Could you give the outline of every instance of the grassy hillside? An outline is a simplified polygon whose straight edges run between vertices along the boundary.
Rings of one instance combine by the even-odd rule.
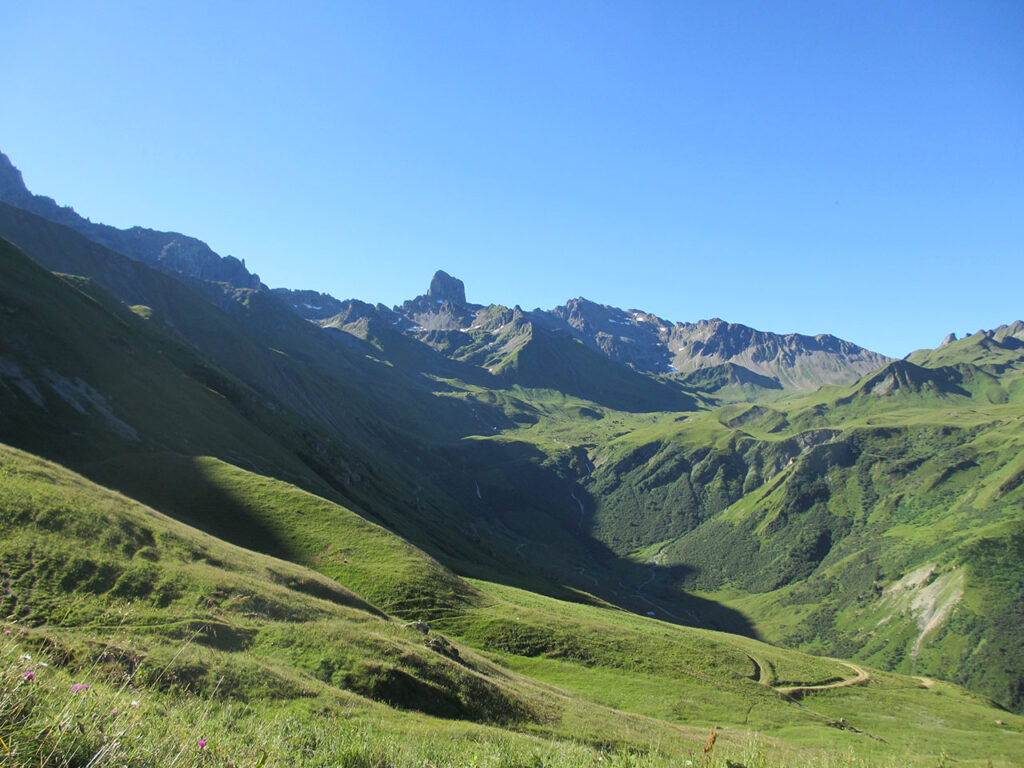
[[[713,724],[726,728],[712,758],[748,764],[753,751],[786,760],[808,748],[902,761],[946,750],[970,759],[978,739],[993,740],[994,755],[1011,765],[1017,738],[989,733],[994,721],[1019,722],[941,679],[959,682],[1009,708],[1024,707],[1024,463],[1024,348],[1015,325],[891,363],[853,384],[794,398],[723,369],[694,391],[621,367],[578,342],[536,329],[497,308],[487,327],[429,336],[450,358],[361,314],[320,327],[297,317],[269,292],[170,278],[29,215],[0,208],[0,229],[15,232],[41,263],[80,274],[56,276],[0,240],[0,439],[62,463],[148,507],[112,495],[57,467],[11,450],[0,492],[13,494],[4,538],[5,608],[16,625],[8,642],[53,648],[55,666],[75,671],[120,621],[120,646],[177,670],[178,687],[161,686],[165,674],[130,676],[171,710],[184,712],[180,693],[245,703],[253,716],[286,717],[304,707],[357,709],[383,726],[347,733],[435,732],[433,722],[396,715],[394,707],[501,730],[521,764],[529,744],[545,744],[542,760],[571,760],[562,740],[575,739],[586,762],[603,751],[657,761],[697,750]],[[446,635],[417,636],[390,617],[427,620]],[[755,637],[855,663],[809,657],[763,645]],[[715,405],[731,396],[768,392],[772,401]],[[402,760],[430,759],[401,741],[391,747]],[[968,723],[944,742],[933,739],[935,727]]]
[[[512,765],[675,765],[688,759],[710,765],[934,764],[941,752],[973,763],[980,740],[993,765],[1012,765],[1018,757],[1024,722],[953,686],[867,671],[862,681],[848,667],[728,635],[677,627],[605,607],[570,604],[482,582],[469,587],[476,599],[461,602],[425,633],[390,618],[362,596],[309,569],[223,543],[50,463],[4,446],[0,451],[0,557],[7,619],[0,654],[5,761],[15,765],[165,765],[206,763],[315,765],[444,764]],[[392,574],[392,587],[427,571],[444,584],[445,570],[388,533],[336,511],[337,536],[354,571]],[[283,489],[273,486],[251,492],[264,500],[266,516],[319,516],[321,501],[309,497],[301,507]],[[847,680],[858,685],[782,694],[772,687],[830,685]],[[216,465],[208,467],[231,490],[239,470]],[[702,750],[711,731],[717,736],[706,761]]]

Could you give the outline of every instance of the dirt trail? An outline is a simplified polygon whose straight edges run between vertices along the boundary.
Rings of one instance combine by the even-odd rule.
[[[767,666],[751,655],[745,654],[754,666],[754,673],[748,677],[761,685],[768,687],[777,693],[791,700],[797,698],[805,692],[830,690],[864,683],[870,680],[870,674],[858,665],[844,661],[832,660],[848,668],[855,673],[855,677],[828,684],[797,686],[773,686],[769,677],[769,671]],[[820,718],[828,726],[860,734],[877,741],[886,740],[855,727],[844,718],[834,720],[824,715],[811,711],[815,716]],[[793,701],[798,706],[804,707],[799,702]],[[928,678],[917,678],[924,681]]]
[[[813,691],[819,691],[835,689],[864,683],[870,680],[870,674],[860,666],[852,663],[837,660],[838,663],[849,668],[855,673],[854,677],[828,684],[795,686],[773,686],[767,674],[766,665],[751,655],[745,654],[754,666],[754,673],[749,678],[779,693],[786,696]],[[933,684],[935,681],[927,681],[925,685]],[[928,678],[918,678],[925,682]]]
[[[767,687],[771,687],[770,680],[766,674],[764,665],[751,655],[747,654],[747,658],[751,661],[754,666],[754,674],[750,677],[756,682]]]
[[[849,679],[827,684],[805,686],[775,687],[774,690],[779,693],[788,696],[813,691],[819,691],[835,689],[864,683],[870,680],[870,674],[861,667],[855,664],[847,662],[837,662],[852,670],[855,674],[855,677]]]

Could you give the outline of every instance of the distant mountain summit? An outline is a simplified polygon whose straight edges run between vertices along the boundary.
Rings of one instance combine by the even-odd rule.
[[[243,260],[231,256],[221,257],[200,240],[179,233],[159,231],[138,227],[123,230],[93,222],[77,213],[69,206],[60,206],[52,198],[33,194],[25,186],[21,172],[14,166],[6,155],[0,152],[0,201],[28,211],[48,220],[68,227],[107,248],[172,274],[178,273],[205,280],[228,283],[237,287],[256,289],[263,287],[258,276],[248,271]]]
[[[433,275],[426,297],[433,299],[438,303],[449,301],[463,306],[466,302],[465,288],[463,281],[453,277],[443,271],[439,270]]]
[[[306,318],[322,321],[340,313],[348,323],[371,315],[381,323],[432,346],[452,358],[481,365],[490,370],[505,369],[504,360],[540,333],[573,339],[605,357],[641,373],[665,376],[705,391],[718,391],[731,386],[740,390],[812,390],[823,385],[848,384],[889,363],[891,359],[830,335],[774,334],[715,318],[691,323],[671,322],[645,311],[601,305],[579,296],[554,309],[528,311],[496,305],[486,306],[467,302],[464,282],[440,270],[433,275],[428,292],[391,309],[323,297],[316,300],[314,312],[302,292],[287,292],[287,303]]]

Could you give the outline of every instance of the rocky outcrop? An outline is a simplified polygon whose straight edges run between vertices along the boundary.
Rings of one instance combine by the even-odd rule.
[[[992,337],[1001,342],[1005,341],[1008,338],[1014,338],[1020,341],[1024,341],[1024,321],[1018,320],[1007,325],[1002,325],[990,332]]]
[[[464,330],[472,326],[478,311],[483,309],[482,305],[469,304],[466,300],[464,282],[440,270],[434,274],[427,293],[407,301],[402,305],[394,308],[394,312],[402,316],[410,323],[409,331],[414,334],[436,331]]]
[[[466,297],[464,284],[462,280],[455,278],[443,271],[439,270],[434,274],[426,296],[438,303],[448,301],[458,305],[466,305]]]

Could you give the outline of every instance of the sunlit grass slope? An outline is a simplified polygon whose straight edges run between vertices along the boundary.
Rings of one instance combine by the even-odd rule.
[[[994,765],[1014,764],[1024,722],[952,686],[872,673],[872,680],[852,688],[809,693],[796,702],[772,690],[772,684],[824,684],[852,676],[845,666],[733,636],[667,625],[614,609],[563,602],[481,582],[461,588],[473,598],[452,602],[425,635],[378,610],[391,589],[401,592],[403,579],[444,592],[457,578],[403,541],[331,504],[216,462],[206,462],[212,482],[261,510],[263,525],[293,528],[297,516],[320,520],[321,538],[293,550],[327,557],[319,565],[367,586],[361,595],[310,569],[231,546],[19,450],[0,448],[0,560],[4,582],[2,610],[8,617],[4,669],[5,742],[25,765],[77,764],[104,747],[103,734],[126,728],[117,748],[131,752],[106,764],[172,764],[203,758],[200,736],[225,760],[256,764],[264,752],[278,764],[409,765],[446,759],[454,766],[475,758],[483,765],[675,765],[701,750],[711,729],[718,725],[713,765],[869,765],[874,758],[910,765],[944,751],[965,759],[978,756],[971,744],[983,739]],[[956,732],[925,743],[926,730],[955,722]],[[82,722],[75,736],[44,724]],[[92,685],[73,699],[72,683]],[[911,712],[922,726],[900,725]]]
[[[307,742],[323,737],[318,717],[345,721],[341,734],[361,733],[360,742],[386,742],[385,731],[434,732],[427,742],[454,729],[398,713],[411,710],[450,720],[484,723],[558,736],[564,715],[589,726],[580,736],[616,733],[627,743],[646,744],[660,727],[565,698],[501,668],[434,632],[425,633],[392,620],[364,599],[315,571],[231,546],[93,484],[58,466],[6,447],[0,450],[0,560],[4,582],[2,605],[7,628],[30,657],[48,662],[49,667],[13,663],[19,670],[6,669],[4,681],[13,688],[45,680],[47,675],[94,685],[109,699],[122,686],[121,707],[146,696],[175,723],[188,720],[190,707],[207,713],[226,740],[241,748],[246,741],[223,732],[231,717],[291,718],[293,727],[308,729]],[[387,546],[381,547],[379,568],[423,565],[425,558],[395,541],[396,559],[388,561]],[[516,742],[512,735],[466,729],[461,738]],[[382,533],[362,528],[356,546],[381,545]],[[252,736],[269,748],[276,735]],[[181,745],[194,741],[190,733],[180,733]],[[320,764],[323,755],[310,754],[309,764]],[[2,736],[11,747],[11,722]],[[20,733],[24,740],[39,741],[32,733]],[[523,750],[538,743],[523,739]],[[665,737],[685,735],[670,729]]]

